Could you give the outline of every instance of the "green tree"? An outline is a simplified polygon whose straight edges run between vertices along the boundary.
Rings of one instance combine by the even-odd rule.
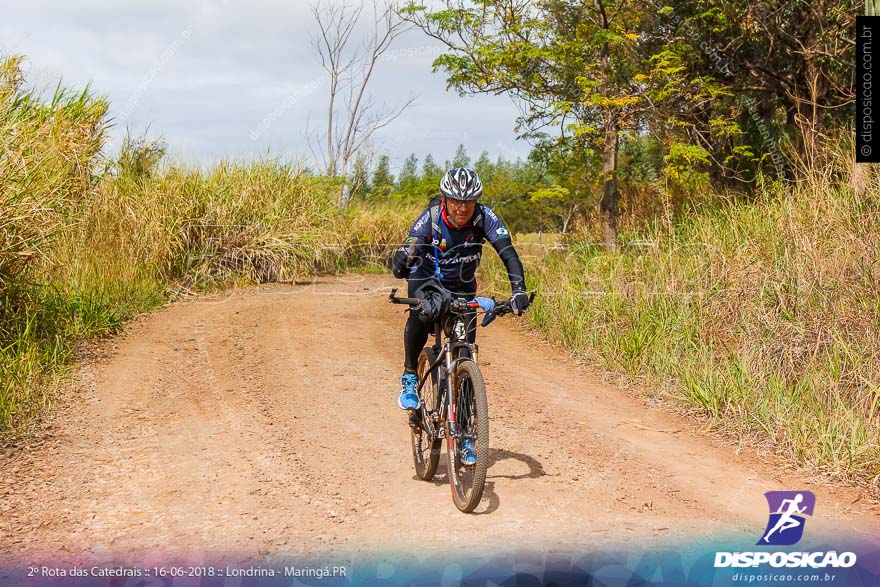
[[[407,196],[415,195],[418,189],[419,178],[418,175],[418,159],[413,152],[405,160],[398,177],[397,187],[398,191]]]
[[[435,162],[431,154],[427,154],[423,162],[420,181],[420,194],[426,196],[431,196],[436,194],[439,189],[439,184],[444,172]]]
[[[530,192],[549,185],[550,179],[542,162],[532,158],[527,161],[518,160],[514,162],[507,161],[499,157],[494,165],[491,182],[484,182],[483,196],[481,200],[500,212],[510,228],[517,232],[533,232],[547,227],[539,207],[530,201]]]
[[[517,127],[522,136],[548,138],[547,127],[558,127],[562,135],[581,137],[603,146],[603,196],[600,202],[603,231],[608,249],[616,250],[618,193],[617,178],[617,160],[620,129],[640,127],[647,108],[647,66],[641,58],[639,42],[647,7],[623,0],[545,0],[538,2],[503,0],[447,0],[446,9],[433,12],[411,5],[403,13],[428,34],[444,43],[450,51],[434,60],[435,70],[445,70],[449,85],[462,93],[509,93],[522,104]]]
[[[809,161],[814,157],[819,137],[829,127],[850,121],[854,96],[852,65],[854,58],[854,20],[863,5],[856,0],[763,0],[759,2],[744,0],[693,0],[673,3],[653,13],[654,26],[647,30],[646,42],[655,58],[655,72],[664,74],[653,81],[667,103],[666,112],[672,112],[678,122],[678,136],[687,135],[688,140],[677,140],[665,145],[670,178],[680,177],[709,169],[714,182],[740,188],[759,174],[783,175],[786,164],[777,141],[788,133]],[[651,123],[656,127],[664,118],[657,115]]]
[[[709,8],[718,13],[715,28],[725,41],[724,51],[731,64],[731,86],[738,92],[745,92],[756,98],[756,116],[772,126],[774,116],[783,112],[787,127],[800,130],[801,147],[807,156],[811,156],[823,131],[830,123],[847,123],[853,114],[850,106],[854,100],[854,79],[852,72],[855,55],[855,16],[861,13],[866,4],[858,0],[764,0],[760,2],[704,0],[695,4],[694,9],[704,11]]]
[[[576,198],[572,197],[571,190],[557,184],[544,188],[540,188],[530,193],[530,202],[538,205],[540,214],[558,216],[561,223],[561,232],[565,235],[571,221],[578,209],[578,204]]]
[[[480,177],[484,185],[491,183],[494,175],[494,167],[489,156],[489,152],[484,150],[474,165],[474,169]]]
[[[421,178],[424,179],[438,180],[442,177],[443,171],[434,161],[432,154],[427,154],[423,162],[421,173]]]
[[[452,167],[468,167],[470,164],[470,158],[464,145],[460,144],[457,149],[453,158],[452,163]]]
[[[573,138],[563,140],[547,141],[538,144],[529,156],[534,168],[544,172],[533,185],[545,187],[529,194],[530,200],[540,217],[542,228],[552,228],[566,232],[575,218],[590,208],[595,208],[602,195],[602,168],[601,151],[588,142]]]
[[[663,212],[662,207],[665,203],[661,197],[661,173],[664,167],[662,150],[659,142],[646,133],[626,141],[621,150],[620,165],[621,188],[623,208],[631,214],[643,219],[652,216],[656,216]]]
[[[394,184],[394,177],[390,170],[390,161],[388,155],[381,155],[373,174],[372,185],[372,196],[387,196],[391,191]]]

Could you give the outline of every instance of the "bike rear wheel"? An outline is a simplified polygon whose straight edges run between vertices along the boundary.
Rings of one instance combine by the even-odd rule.
[[[420,402],[418,426],[411,426],[411,436],[414,465],[418,477],[423,480],[430,481],[435,475],[439,462],[442,449],[442,442],[439,437],[432,440],[427,430],[425,423],[437,408],[438,390],[437,373],[435,369],[419,391]],[[418,362],[418,376],[420,382],[438,356],[432,347],[425,347],[420,354]]]
[[[456,433],[450,434],[450,423],[447,422],[447,458],[453,501],[462,512],[468,513],[474,510],[481,500],[488,467],[489,439],[488,412],[488,403],[485,385],[478,366],[470,359],[460,361],[455,371],[455,383],[453,392],[456,405],[455,423]],[[471,438],[476,449],[477,459],[475,465],[467,466],[462,463],[461,441],[465,438]]]

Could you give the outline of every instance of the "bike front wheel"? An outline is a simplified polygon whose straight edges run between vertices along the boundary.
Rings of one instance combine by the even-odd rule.
[[[481,373],[475,363],[470,359],[460,361],[455,371],[454,388],[453,392],[455,404],[455,424],[447,422],[447,454],[448,470],[454,504],[463,512],[468,513],[474,510],[481,500],[488,467],[489,443],[488,404],[486,389]],[[477,459],[475,464],[467,465],[462,462],[462,441],[467,438],[472,441],[476,450]]]

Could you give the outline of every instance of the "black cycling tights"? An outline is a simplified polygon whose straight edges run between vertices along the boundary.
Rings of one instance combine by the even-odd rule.
[[[405,357],[404,367],[406,371],[413,372],[417,371],[418,358],[429,337],[434,331],[434,323],[423,323],[419,318],[419,312],[409,312],[404,333]],[[466,317],[466,324],[468,328],[468,339],[471,343],[475,342],[476,334],[476,312],[467,312]],[[408,280],[408,297],[417,297],[417,289],[423,282],[416,280]],[[475,295],[471,293],[452,293],[457,297],[466,297],[470,299]]]

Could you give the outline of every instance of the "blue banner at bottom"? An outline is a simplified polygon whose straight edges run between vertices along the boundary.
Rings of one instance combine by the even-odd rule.
[[[198,587],[341,586],[364,585],[393,586],[543,586],[547,585],[609,587],[670,586],[809,585],[870,587],[880,585],[880,541],[847,539],[813,542],[809,547],[767,548],[737,544],[668,545],[642,549],[611,549],[592,552],[561,551],[419,556],[408,553],[389,553],[347,556],[338,554],[315,558],[278,558],[250,563],[231,563],[200,556],[197,563],[180,559],[172,564],[145,559],[136,565],[129,562],[84,562],[51,564],[8,565],[0,570],[0,586],[69,587],[93,586],[120,587]]]

